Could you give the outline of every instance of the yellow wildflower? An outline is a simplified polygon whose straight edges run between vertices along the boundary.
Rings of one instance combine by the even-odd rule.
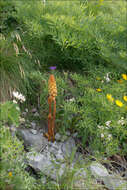
[[[12,177],[12,172],[10,172],[8,173],[9,177]]]
[[[97,92],[101,92],[102,90],[99,88],[96,89]]]
[[[126,101],[127,103],[127,96],[123,96],[124,101]]]
[[[117,82],[121,84],[122,82],[123,84],[123,80],[117,80]]]
[[[122,74],[123,79],[126,80],[127,80],[127,74]]]
[[[96,77],[96,80],[101,80],[101,78],[100,77]]]
[[[104,0],[99,0],[99,3],[102,4]]]
[[[114,99],[111,94],[107,94],[106,96],[109,101],[113,102],[114,100]]]
[[[115,102],[117,106],[122,107],[123,105],[123,103],[121,101],[117,100]]]

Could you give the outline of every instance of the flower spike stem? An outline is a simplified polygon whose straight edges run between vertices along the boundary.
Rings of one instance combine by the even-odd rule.
[[[55,123],[56,107],[56,102],[55,97],[57,96],[57,92],[56,83],[54,75],[51,74],[49,78],[49,94],[48,101],[49,107],[48,122],[48,134],[45,135],[48,137],[48,141],[53,141],[54,143],[55,138],[54,131],[55,127]],[[52,102],[54,103],[53,110],[53,115],[52,112]]]

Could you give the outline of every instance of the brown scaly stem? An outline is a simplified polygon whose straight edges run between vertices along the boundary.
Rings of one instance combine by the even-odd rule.
[[[54,143],[55,138],[54,134],[55,122],[56,106],[56,102],[55,97],[57,96],[57,92],[56,83],[54,75],[51,74],[49,78],[49,96],[48,101],[49,107],[48,122],[48,135],[46,132],[45,136],[48,137],[48,141],[53,141]],[[53,103],[53,114],[52,111],[52,101]]]
[[[56,108],[56,102],[55,98],[53,99],[54,105],[53,116],[51,130],[52,128],[52,140],[54,143],[55,138],[54,133],[55,124],[55,120]]]

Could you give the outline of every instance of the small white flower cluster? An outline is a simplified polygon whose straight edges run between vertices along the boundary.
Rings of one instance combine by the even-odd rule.
[[[104,135],[102,132],[101,135],[102,140],[105,136],[109,141],[112,139],[112,134]]]
[[[75,98],[72,98],[65,101],[69,102],[74,102],[75,100]]]
[[[110,72],[105,75],[107,76],[104,76],[104,78],[106,82],[110,82],[111,79],[109,77]]]
[[[103,140],[104,138],[110,141],[112,138],[112,134],[108,134],[110,133],[107,131],[105,131],[105,129],[109,129],[111,122],[112,121],[106,121],[105,124],[106,126],[99,125],[97,126],[100,130],[101,128],[102,134],[101,132],[100,136]]]
[[[15,91],[12,92],[14,93],[12,93],[14,98],[15,98],[18,99],[16,100],[14,99],[13,101],[13,103],[17,103],[17,101],[18,100],[22,103],[25,101],[25,97],[20,93]]]
[[[121,117],[120,121],[119,119],[117,123],[121,125],[124,125],[126,122],[124,118],[125,117]]]

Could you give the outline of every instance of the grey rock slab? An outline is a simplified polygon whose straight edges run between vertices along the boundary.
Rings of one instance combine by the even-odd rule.
[[[86,179],[87,175],[85,169],[84,168],[80,168],[74,175],[74,177],[78,178],[82,178]]]
[[[61,139],[61,135],[58,133],[55,134],[55,139],[56,141],[60,141]]]
[[[65,142],[68,138],[68,136],[64,135],[62,135],[61,138],[61,142]]]
[[[39,117],[39,113],[37,112],[35,112],[34,115],[34,117]]]
[[[76,131],[73,135],[72,133],[72,137],[74,137],[74,138],[78,136],[78,133]]]
[[[82,190],[91,190],[87,188],[86,185],[87,182],[83,179],[81,179],[73,181],[73,189]]]
[[[127,190],[127,182],[121,179],[117,176],[110,175],[108,176],[103,177],[103,181],[106,187],[111,190]]]
[[[17,132],[18,137],[24,141],[24,144],[26,148],[32,148],[37,151],[40,151],[42,147],[46,145],[48,142],[48,140],[44,137],[43,136],[43,135],[39,133],[35,135],[36,134],[32,134],[30,130],[26,129],[18,129]]]
[[[36,123],[35,122],[31,122],[31,125],[34,129],[36,127]]]
[[[64,164],[60,164],[60,163],[55,161],[55,158],[54,160],[49,152],[48,152],[44,154],[36,153],[37,152],[33,153],[35,152],[30,152],[26,154],[28,155],[27,156],[28,164],[32,167],[37,171],[40,171],[45,175],[56,181],[57,179],[63,175],[66,165]]]
[[[66,135],[69,136],[71,135],[70,131],[66,131]]]
[[[109,175],[107,170],[104,166],[99,163],[95,162],[93,162],[90,166],[90,170],[92,174],[96,179],[100,179],[101,178]]]
[[[49,152],[53,154],[56,159],[60,161],[62,160],[63,161],[64,160],[64,156],[61,148],[62,147],[62,143],[56,142],[52,143],[50,143],[48,150]]]
[[[38,131],[33,129],[30,129],[31,133],[35,135],[39,132]]]
[[[78,169],[78,171],[74,174],[73,183],[73,188],[76,189],[80,189],[87,190],[88,188],[86,186],[87,182],[86,184],[87,174],[84,168],[82,168]]]
[[[63,153],[65,156],[66,158],[66,156],[69,157],[71,156],[72,152],[76,150],[76,145],[74,140],[71,136],[69,139],[62,144],[62,149]]]
[[[33,113],[37,112],[37,110],[38,109],[34,108],[30,111]]]

